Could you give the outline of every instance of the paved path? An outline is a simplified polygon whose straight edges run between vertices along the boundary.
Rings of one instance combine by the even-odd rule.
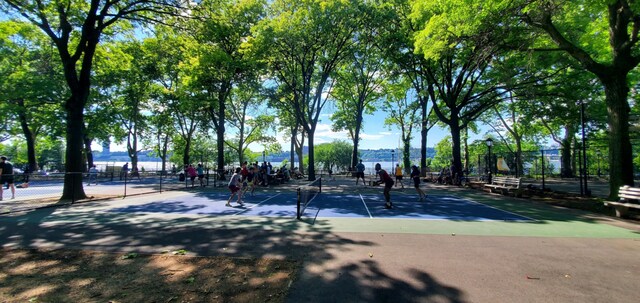
[[[184,213],[122,213],[113,209],[147,204],[153,201],[190,199],[198,193],[177,191],[81,204],[0,216],[0,245],[7,247],[79,248],[84,249],[157,253],[167,250],[184,249],[196,255],[224,255],[242,257],[290,258],[303,260],[303,267],[290,290],[288,302],[636,302],[640,281],[640,225],[572,210],[552,207],[524,200],[447,187],[429,187],[429,193],[455,195],[536,219],[532,222],[484,222],[439,220],[328,218],[316,220],[314,224],[285,217],[216,216]],[[345,183],[335,182],[332,186],[336,193],[341,190],[375,193],[382,189],[353,188]],[[411,189],[393,191],[392,195],[411,194]],[[286,191],[283,187],[271,191]]]

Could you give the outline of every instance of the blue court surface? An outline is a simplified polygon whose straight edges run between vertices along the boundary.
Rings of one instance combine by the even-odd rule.
[[[382,195],[342,194],[334,194],[322,193],[315,196],[304,210],[303,219],[332,218],[397,218],[431,220],[482,221],[534,221],[532,219],[463,198],[445,195],[429,195],[425,201],[419,202],[416,195],[400,194],[392,195],[393,209],[389,210],[384,208],[384,199]],[[225,206],[229,194],[217,193],[201,193],[194,196],[163,200],[149,203],[112,209],[115,212],[139,213],[197,214],[219,216],[252,216],[285,217],[296,218],[296,194],[288,193],[271,195],[259,194],[244,197],[244,207],[232,202],[232,207]]]

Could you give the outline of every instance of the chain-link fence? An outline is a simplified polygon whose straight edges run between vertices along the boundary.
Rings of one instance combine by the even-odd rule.
[[[585,195],[604,197],[609,195],[609,169],[608,146],[594,145],[584,148],[579,144],[567,150],[557,149],[549,149],[533,151],[524,151],[520,153],[512,152],[504,152],[492,153],[490,159],[488,154],[478,156],[475,165],[478,169],[479,175],[488,175],[490,170],[492,176],[511,176],[524,178],[522,183],[535,187]],[[634,175],[637,180],[640,176],[639,166],[629,163],[634,166]],[[638,158],[638,149],[634,147],[634,159]]]
[[[48,173],[7,175],[3,177],[3,181],[11,180],[11,182],[4,182],[2,200],[0,206],[0,213],[14,211],[20,208],[28,209],[48,204],[58,203],[63,195],[65,177],[82,179],[82,189],[71,189],[73,193],[83,192],[90,199],[121,197],[133,195],[199,187],[209,187],[226,186],[223,181],[218,181],[214,172],[206,172],[203,178],[196,177],[192,178],[182,173],[170,173],[158,171],[132,172],[122,173],[111,170],[94,173]],[[87,198],[72,197],[70,201],[61,201],[65,203],[73,203]],[[77,182],[70,182],[71,185]]]

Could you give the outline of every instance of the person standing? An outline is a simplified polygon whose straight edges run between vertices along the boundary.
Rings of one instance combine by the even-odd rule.
[[[396,164],[395,173],[395,178],[396,182],[395,186],[397,187],[398,184],[400,184],[403,190],[404,188],[404,186],[402,182],[403,176],[403,174],[402,167],[398,165],[400,164]]]
[[[197,169],[197,175],[199,180],[200,186],[200,187],[204,187],[204,169],[202,163],[199,163]]]
[[[415,164],[412,168],[411,175],[410,175],[413,180],[414,184],[414,186],[419,196],[419,201],[424,201],[425,197],[426,199],[426,195],[424,192],[420,187],[420,172],[417,166]]]
[[[385,185],[383,193],[386,202],[385,207],[385,208],[390,209],[393,207],[391,200],[390,191],[394,184],[394,182],[386,170],[382,169],[380,163],[376,163],[375,166],[376,173],[379,175],[380,179],[379,181],[375,182],[375,185],[383,184]]]
[[[97,184],[97,179],[98,171],[95,164],[91,166],[91,167],[89,170],[89,180],[87,186],[90,186],[92,182],[93,180],[96,186]]]
[[[237,203],[241,206],[243,206],[242,199],[242,190],[241,186],[242,186],[241,168],[237,167],[229,182],[228,187],[231,192],[231,194],[225,206],[231,207],[230,203],[234,196],[237,195]]]
[[[366,187],[365,176],[364,178],[365,167],[363,163],[362,164],[362,159],[360,159],[358,164],[356,166],[356,185],[358,185],[358,181],[361,177],[363,181],[363,185],[365,185]]]
[[[195,187],[195,179],[197,176],[198,175],[197,172],[193,166],[194,165],[189,164],[186,170],[187,175],[189,176],[192,184],[192,187]]]
[[[126,178],[127,177],[128,169],[128,162],[122,166],[120,176],[120,180],[122,180]]]
[[[10,199],[15,199],[15,187],[14,182],[13,165],[6,161],[8,157],[2,156],[0,158],[0,202],[3,198],[3,188],[6,182],[7,188],[11,188],[12,198]]]

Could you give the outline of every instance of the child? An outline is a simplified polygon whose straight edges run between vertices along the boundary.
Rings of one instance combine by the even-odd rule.
[[[390,191],[394,184],[394,181],[384,169],[382,169],[380,163],[376,163],[375,166],[376,173],[380,176],[380,180],[374,183],[377,185],[384,183],[385,185],[383,193],[386,201],[385,208],[390,209],[393,207],[393,206],[390,200]]]
[[[242,193],[241,188],[242,184],[241,177],[241,168],[239,167],[237,168],[236,168],[235,172],[232,176],[228,185],[229,188],[231,192],[231,195],[228,200],[225,206],[231,207],[231,206],[230,202],[237,193],[237,203],[241,206],[243,206],[242,199]]]
[[[419,195],[419,201],[424,201],[426,194],[420,188],[420,172],[417,166],[413,165],[415,166],[412,166],[411,178],[413,179],[415,189]]]

